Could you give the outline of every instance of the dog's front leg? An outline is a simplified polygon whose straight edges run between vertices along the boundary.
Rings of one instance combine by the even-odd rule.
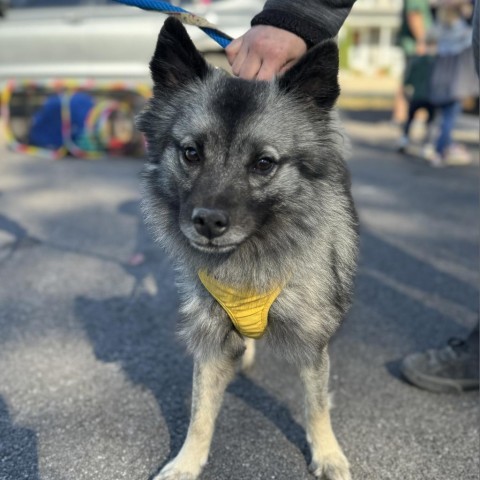
[[[241,361],[240,370],[243,372],[250,370],[253,366],[255,358],[255,340],[247,337],[244,339],[245,343],[245,351],[242,356]]]
[[[206,361],[199,359],[195,359],[194,365],[191,418],[186,439],[178,455],[164,467],[154,480],[194,480],[200,475],[202,468],[207,461],[216,418],[221,406],[224,392],[235,372],[236,360],[235,355],[224,355]]]
[[[307,436],[312,452],[312,460],[310,468],[315,477],[324,480],[351,480],[348,462],[339,445],[333,432],[330,419],[330,409],[328,392],[329,360],[327,350],[325,347],[319,355],[315,364],[302,367],[300,372],[304,384],[306,401],[306,422]]]

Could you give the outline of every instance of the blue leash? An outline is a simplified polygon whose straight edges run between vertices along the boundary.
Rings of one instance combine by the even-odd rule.
[[[157,11],[169,15],[175,16],[183,23],[197,26],[201,29],[217,43],[222,47],[226,48],[232,40],[232,38],[219,30],[212,24],[202,17],[191,13],[184,9],[173,5],[167,2],[155,0],[115,0],[117,2],[131,6],[135,6],[148,11]]]

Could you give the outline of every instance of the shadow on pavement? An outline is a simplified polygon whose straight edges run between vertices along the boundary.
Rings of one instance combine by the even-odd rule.
[[[290,443],[296,446],[306,459],[306,463],[310,465],[311,457],[311,453],[307,442],[305,428],[294,420],[287,406],[281,403],[262,387],[256,384],[245,375],[241,374],[237,377],[228,388],[228,392],[233,394],[251,407],[259,412],[280,430]]]
[[[386,314],[394,314],[398,312],[398,307],[402,306],[408,310],[408,306],[402,305],[403,300],[415,301],[414,297],[404,292],[408,290],[433,297],[437,297],[475,312],[477,311],[479,290],[476,286],[463,281],[437,268],[430,263],[412,255],[375,234],[367,228],[362,228],[361,235],[361,258],[359,276],[369,276],[369,290],[375,290],[381,294],[376,305]],[[381,299],[390,292],[401,296],[388,303]],[[394,284],[405,287],[403,294],[401,288],[392,288]],[[358,292],[360,299],[364,300],[363,292]],[[369,272],[379,272],[379,276],[373,275]],[[382,281],[381,278],[392,280],[390,282]],[[464,248],[468,247],[467,243]]]
[[[173,272],[162,252],[150,240],[140,219],[138,201],[121,204],[119,211],[128,215],[138,215],[138,225],[135,252],[142,252],[146,261],[136,266],[124,264],[123,269],[135,278],[135,285],[131,295],[114,297],[102,300],[85,297],[77,297],[75,303],[75,315],[82,323],[93,346],[96,357],[105,362],[119,362],[128,376],[134,383],[146,386],[157,399],[170,434],[170,445],[172,453],[177,452],[185,435],[188,424],[188,409],[184,403],[190,392],[192,363],[183,350],[175,341],[175,329],[178,304]]]
[[[401,372],[401,359],[397,359],[399,360],[395,360],[387,362],[386,361],[385,367],[391,376],[397,379],[402,381],[404,384],[406,380],[404,378]]]
[[[17,480],[21,479],[36,480],[40,480],[38,469],[37,437],[35,432],[27,428],[14,425],[10,417],[6,403],[0,395],[0,479],[5,480]]]
[[[0,213],[0,232],[5,232],[10,237],[8,241],[0,244],[0,263],[11,257],[17,249],[34,246],[40,244],[39,240],[29,235],[28,231],[19,223]]]
[[[392,113],[390,109],[381,109],[359,110],[341,109],[341,116],[343,120],[347,120],[372,123],[378,123],[391,122],[392,118]]]
[[[385,349],[394,351],[399,343],[403,345],[405,353],[423,350],[445,344],[448,338],[455,336],[464,337],[470,332],[452,313],[457,307],[463,312],[470,311],[472,321],[478,313],[478,288],[442,271],[380,238],[369,230],[364,228],[361,233],[361,260],[356,286],[356,298],[359,303],[368,306],[373,312],[377,320],[367,324],[357,324],[349,322],[350,335],[365,345],[382,345]],[[397,379],[402,378],[399,367],[401,358],[392,358],[384,365],[390,375]],[[450,310],[445,312],[435,298],[450,303]],[[350,316],[356,315],[354,306]]]
[[[0,230],[4,231],[8,233],[14,237],[17,242],[28,236],[27,230],[21,225],[17,222],[13,220],[2,214],[0,214]]]

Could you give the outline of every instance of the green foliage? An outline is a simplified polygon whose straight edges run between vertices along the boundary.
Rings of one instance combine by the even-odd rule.
[[[353,32],[349,27],[344,27],[345,29],[344,33],[342,37],[339,42],[339,65],[341,69],[349,69],[348,56],[348,52],[353,43]]]

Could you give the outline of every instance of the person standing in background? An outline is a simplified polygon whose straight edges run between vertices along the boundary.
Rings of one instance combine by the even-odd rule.
[[[413,56],[405,73],[404,82],[404,92],[405,97],[408,101],[408,117],[403,128],[403,134],[400,138],[398,144],[398,151],[404,154],[410,142],[409,136],[410,128],[416,113],[419,109],[425,109],[428,115],[426,125],[426,134],[424,140],[423,155],[428,156],[433,149],[432,142],[432,131],[433,121],[435,117],[435,106],[431,101],[431,92],[430,88],[437,47],[435,36],[431,30],[427,36],[425,54]]]
[[[462,14],[462,8],[470,2],[455,0],[441,0],[438,5],[436,26],[435,31],[438,39],[437,50],[437,56],[432,74],[430,92],[432,104],[438,106],[441,113],[441,120],[440,131],[433,155],[429,159],[433,166],[442,166],[451,161],[470,162],[470,157],[466,149],[452,142],[452,131],[462,107],[461,100],[478,95],[478,81],[474,69],[472,49],[472,28],[467,22]]]
[[[405,64],[404,68],[407,73],[410,69],[410,64],[414,56],[424,55],[426,52],[426,37],[433,24],[433,20],[431,6],[429,0],[404,0],[401,16],[401,23],[398,38],[398,43],[404,53]],[[402,84],[398,90],[395,97],[393,111],[393,122],[401,124],[406,120],[408,107],[404,94],[404,84]]]
[[[399,34],[399,43],[405,55],[407,64],[410,57],[414,55],[423,55],[426,51],[426,40],[428,31],[433,27],[433,19],[430,4],[428,0],[405,0],[403,5],[400,29]]]

